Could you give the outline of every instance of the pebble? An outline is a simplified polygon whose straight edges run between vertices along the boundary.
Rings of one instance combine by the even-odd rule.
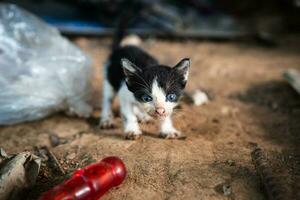
[[[192,98],[193,100],[195,105],[198,106],[200,106],[209,102],[209,99],[206,93],[200,90],[197,90],[193,93]]]
[[[224,186],[223,184],[222,190],[223,188],[223,193],[225,196],[229,196],[231,193],[231,186],[227,184],[225,184]]]
[[[72,153],[68,155],[65,157],[69,160],[72,160],[76,157],[76,153]]]
[[[49,137],[51,144],[52,147],[54,147],[58,146],[61,142],[60,143],[60,138],[55,134],[50,134]]]

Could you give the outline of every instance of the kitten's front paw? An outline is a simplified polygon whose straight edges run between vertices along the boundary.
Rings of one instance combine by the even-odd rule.
[[[107,120],[101,120],[99,124],[100,129],[110,129],[115,128],[115,124],[114,124],[113,120],[109,119]]]
[[[125,135],[125,139],[130,140],[136,140],[141,138],[142,134],[138,132],[128,131],[130,132],[126,132]]]
[[[178,131],[171,131],[173,132],[163,133],[162,132],[158,135],[162,138],[167,139],[186,139],[186,135],[185,135]]]

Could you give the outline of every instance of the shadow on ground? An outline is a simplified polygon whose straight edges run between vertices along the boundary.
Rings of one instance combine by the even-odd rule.
[[[269,152],[271,165],[276,173],[275,176],[281,176],[284,186],[286,183],[289,193],[292,195],[293,199],[300,199],[300,155],[300,150],[299,146],[300,142],[300,96],[286,81],[270,81],[269,82],[265,82],[254,85],[244,92],[231,95],[231,98],[237,99],[245,103],[251,104],[253,106],[252,113],[255,117],[264,131],[266,139],[283,146],[282,152]],[[262,111],[265,115],[260,115]],[[282,177],[287,174],[287,177]]]

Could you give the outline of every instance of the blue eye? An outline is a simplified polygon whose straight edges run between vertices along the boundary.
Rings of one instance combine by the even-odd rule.
[[[173,93],[169,94],[168,94],[166,98],[167,98],[168,101],[173,102],[177,100],[177,95]]]
[[[142,101],[147,102],[151,102],[152,101],[152,97],[146,94],[145,94],[141,97]]]

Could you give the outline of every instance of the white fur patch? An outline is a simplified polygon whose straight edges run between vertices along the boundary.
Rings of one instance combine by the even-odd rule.
[[[187,81],[189,76],[189,70],[187,70],[184,74],[184,81]]]
[[[166,103],[166,95],[164,90],[161,87],[160,88],[156,79],[154,79],[152,86],[152,96],[154,103],[156,107],[164,107]]]
[[[106,121],[111,120],[113,116],[112,115],[111,107],[112,101],[115,95],[113,88],[110,84],[108,80],[106,78],[107,71],[107,67],[109,64],[108,62],[104,67],[104,79],[102,93],[103,94],[102,101],[102,105],[101,120],[102,122]]]
[[[163,88],[161,88],[158,84],[157,80],[155,78],[152,84],[152,91],[151,93],[153,100],[149,106],[148,107],[150,106],[150,108],[154,113],[156,108],[161,107],[165,109],[166,113],[166,115],[168,115],[172,114],[173,110],[173,108],[178,104],[176,103],[167,101],[166,98],[166,94]]]
[[[151,120],[152,118],[142,109],[137,105],[134,105],[133,108],[134,114],[136,115],[140,122],[146,122]]]
[[[121,60],[122,67],[132,73],[136,72],[136,70],[133,66],[133,64],[127,59],[124,58],[122,59]]]
[[[190,60],[188,59],[184,59],[180,61],[176,66],[176,67],[178,71],[182,71],[184,77],[184,81],[187,81],[188,80],[189,72]]]
[[[112,114],[111,110],[111,106],[112,100],[114,96],[114,92],[112,87],[108,81],[108,80],[105,79],[103,85],[103,95],[102,106],[102,110],[101,119],[103,120],[107,120],[111,118],[111,114]]]
[[[133,95],[128,89],[125,83],[123,83],[119,91],[120,104],[122,117],[123,117],[124,129],[125,133],[132,133],[136,135],[138,135],[142,133],[139,127],[137,117],[134,112],[134,107],[135,99]]]
[[[184,77],[184,81],[187,81],[188,79],[189,73],[189,69],[190,61],[189,60],[185,60],[183,64],[183,67],[184,65],[186,69],[185,70]]]
[[[178,132],[174,127],[170,116],[169,116],[161,122],[161,128],[160,132],[167,135],[170,134],[177,132]]]

